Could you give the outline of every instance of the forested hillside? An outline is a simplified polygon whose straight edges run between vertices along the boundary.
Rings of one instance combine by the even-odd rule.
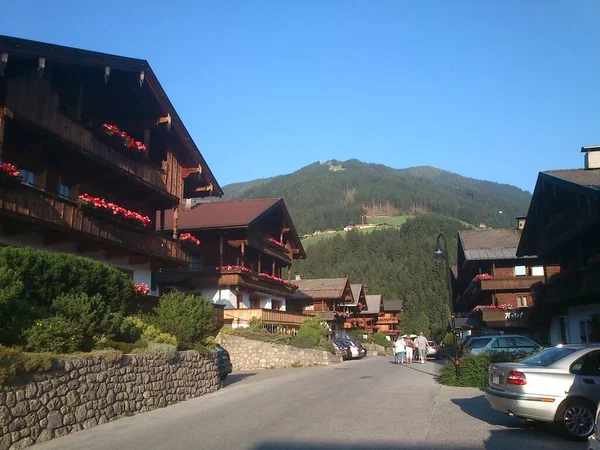
[[[356,159],[343,162],[314,163],[288,175],[242,183],[237,183],[224,187],[225,199],[283,197],[300,234],[311,232],[317,229],[340,228],[347,224],[360,222],[360,217],[368,208],[382,204],[393,208],[397,214],[413,214],[417,212],[433,212],[457,218],[476,225],[482,220],[492,227],[512,226],[515,216],[526,214],[531,195],[513,186],[472,179],[430,167],[421,167],[405,169],[393,169],[382,165],[362,163]],[[340,170],[330,170],[335,166]]]
[[[293,272],[305,278],[338,277],[349,276],[351,283],[363,283],[367,285],[369,294],[382,294],[384,299],[403,299],[405,307],[402,329],[409,332],[423,330],[431,336],[441,334],[446,328],[449,315],[449,305],[445,272],[445,265],[434,261],[433,256],[438,234],[442,231],[448,239],[448,248],[451,264],[455,262],[457,247],[457,231],[465,226],[456,220],[435,214],[427,214],[407,221],[401,229],[376,230],[368,235],[354,231],[348,232],[345,238],[339,236],[319,242],[307,249],[307,260],[294,262]]]

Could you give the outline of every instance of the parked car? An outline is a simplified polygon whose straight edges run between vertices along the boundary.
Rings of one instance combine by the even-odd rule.
[[[438,348],[437,344],[433,341],[428,341],[427,356],[427,358],[432,358],[439,359],[439,355]]]
[[[588,450],[600,450],[600,436],[598,428],[600,417],[600,402],[597,408],[597,413],[595,421],[594,432],[589,438],[588,441]]]
[[[232,372],[232,364],[230,360],[230,356],[226,349],[221,346],[217,344],[215,348],[217,352],[218,360],[219,374],[221,380],[225,380],[228,375]]]
[[[486,398],[493,408],[520,418],[556,424],[567,437],[577,440],[586,440],[594,430],[594,426],[600,394],[600,345],[586,344],[562,345],[548,349],[522,360],[518,363],[497,363],[489,365],[489,386],[486,391]]]
[[[543,349],[543,347],[525,336],[517,335],[481,335],[477,336],[471,336],[464,342],[463,352],[469,352],[473,354],[480,354],[485,352],[494,353],[504,352],[519,353],[524,357]]]
[[[351,352],[353,360],[354,359],[359,359],[365,356],[366,354],[366,350],[358,341],[354,340],[349,340],[345,339],[341,341],[350,347]]]
[[[332,343],[336,350],[339,351],[344,361],[352,358],[352,351],[351,353],[350,345],[339,340],[334,340]]]

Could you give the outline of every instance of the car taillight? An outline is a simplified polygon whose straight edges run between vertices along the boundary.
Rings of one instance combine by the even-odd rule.
[[[528,382],[527,381],[525,374],[521,372],[515,371],[510,371],[507,378],[507,382],[508,384],[519,385],[524,385]]]

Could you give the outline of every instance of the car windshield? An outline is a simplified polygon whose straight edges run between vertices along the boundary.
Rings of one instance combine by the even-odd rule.
[[[473,339],[466,345],[470,348],[481,348],[487,345],[491,340],[491,338],[485,338],[481,339]]]
[[[578,350],[574,348],[564,347],[553,347],[555,348],[548,349],[524,359],[519,362],[527,365],[538,366],[546,367],[563,358]]]

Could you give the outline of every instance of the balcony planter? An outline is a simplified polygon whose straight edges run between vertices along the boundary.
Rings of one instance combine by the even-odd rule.
[[[179,236],[178,241],[181,247],[185,248],[191,251],[198,250],[202,242],[190,233],[183,233]]]
[[[147,147],[140,141],[138,141],[114,125],[104,123],[102,126],[102,131],[100,134],[101,138],[111,147],[141,162],[149,162]]]
[[[22,184],[22,176],[14,165],[4,162],[6,163],[0,163],[0,188],[12,189],[20,187]]]
[[[107,202],[104,199],[93,197],[87,194],[80,194],[78,201],[79,207],[86,212],[86,214],[92,215],[106,221],[112,222],[124,227],[130,228],[137,231],[142,231],[149,228],[152,220],[148,217],[126,209],[113,203]]]

